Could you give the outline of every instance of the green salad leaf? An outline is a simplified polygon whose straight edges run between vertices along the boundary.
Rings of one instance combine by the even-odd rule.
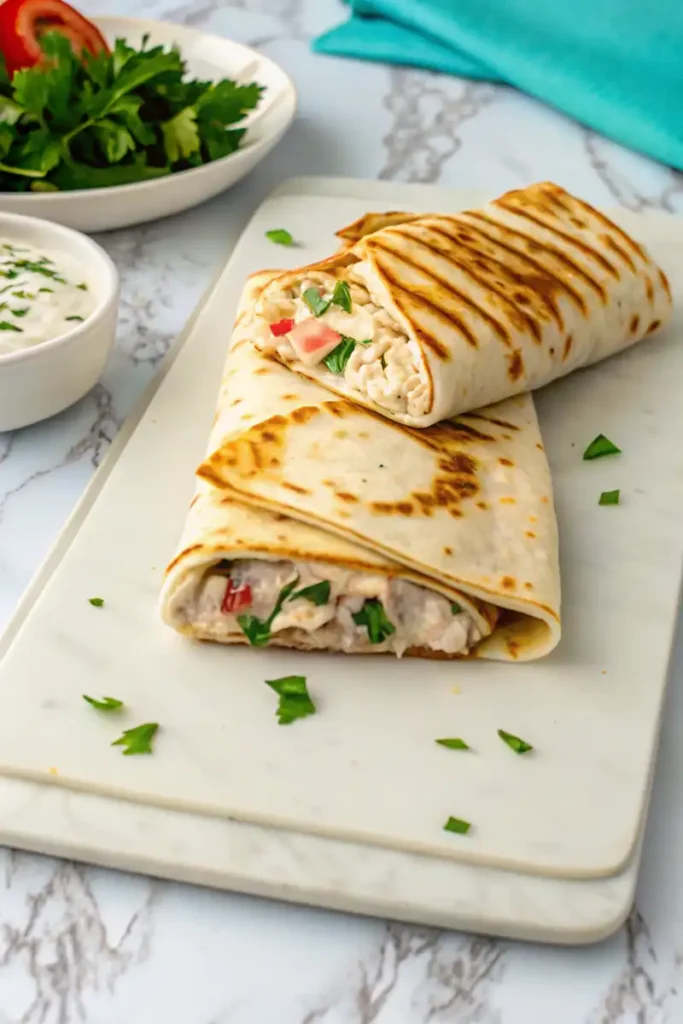
[[[47,32],[39,41],[47,60],[16,72],[10,81],[0,54],[0,192],[45,191],[98,188],[148,180],[208,163],[237,150],[246,129],[234,127],[259,103],[264,88],[256,83],[239,84],[231,79],[214,82],[188,78],[180,50],[161,46],[135,48],[118,38],[112,52],[76,58],[67,39],[58,32]]]

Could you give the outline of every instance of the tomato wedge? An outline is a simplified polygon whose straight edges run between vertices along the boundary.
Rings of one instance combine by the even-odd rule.
[[[106,42],[96,26],[63,0],[0,0],[0,51],[4,57],[8,73],[12,76],[16,70],[34,65],[40,61],[42,56],[40,41],[42,36],[52,31],[57,31],[67,39],[78,57],[85,50],[94,55],[104,50],[109,52]]]
[[[297,356],[305,365],[312,366],[322,361],[342,340],[342,335],[316,318],[309,318],[298,323],[288,335],[289,340]]]
[[[295,324],[295,320],[290,318],[285,318],[275,323],[270,323],[270,329],[272,334],[277,337],[282,336],[290,332],[293,328]]]
[[[230,577],[227,582],[226,588],[221,606],[221,610],[223,614],[229,614],[250,607],[253,599],[251,588],[247,583],[235,583]]]

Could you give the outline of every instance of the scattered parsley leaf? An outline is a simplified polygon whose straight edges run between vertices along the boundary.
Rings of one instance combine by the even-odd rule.
[[[382,604],[378,599],[370,599],[365,601],[361,610],[357,613],[352,614],[353,621],[358,625],[366,625],[370,643],[377,644],[382,642],[396,631],[395,626],[388,620]]]
[[[331,302],[337,305],[347,313],[351,313],[352,309],[351,295],[349,286],[347,282],[342,280],[336,282]]]
[[[10,310],[13,315],[18,318],[24,317],[29,311],[29,307],[22,308],[15,308]]]
[[[316,713],[316,708],[307,690],[306,677],[302,676],[289,676],[278,679],[265,681],[267,685],[277,693],[280,699],[276,713],[278,717],[279,724],[290,724],[296,720]]]
[[[292,594],[290,600],[300,598],[304,598],[317,606],[325,605],[329,602],[330,592],[330,581],[322,581],[318,583],[308,586]]]
[[[186,107],[170,120],[161,125],[166,153],[171,164],[187,158],[199,151],[201,146],[196,113],[192,107]]]
[[[517,754],[523,754],[534,749],[532,745],[520,738],[501,729],[497,731],[498,736]]]
[[[460,614],[463,610],[460,604],[456,602],[452,602],[450,606],[452,614],[455,615]]]
[[[471,828],[471,824],[463,820],[451,816],[447,820],[443,827],[443,830],[458,834],[467,834]]]
[[[152,742],[159,727],[157,723],[146,723],[139,726],[123,731],[122,735],[116,740],[112,742],[112,746],[122,746],[126,748],[123,751],[124,756],[152,753]]]
[[[318,288],[312,287],[307,289],[303,292],[302,299],[316,318],[321,316],[327,311],[332,301],[323,299]]]
[[[23,332],[23,329],[6,321],[0,321],[0,331],[6,331]]]
[[[82,282],[77,285],[76,284],[77,289],[84,291],[89,291],[87,283],[83,282]]]
[[[295,245],[294,239],[290,232],[285,229],[273,229],[265,232],[265,237],[273,243],[284,246],[291,246]]]
[[[461,738],[444,738],[435,740],[437,744],[453,750],[469,750],[470,748],[468,744]]]
[[[99,700],[90,696],[83,694],[82,696],[85,701],[97,709],[106,712],[111,712],[120,710],[124,705],[122,700],[110,697],[103,697]]]
[[[85,318],[79,315],[72,315],[65,318],[66,321],[72,321],[83,322]]]
[[[588,446],[584,452],[583,457],[584,460],[592,460],[614,454],[620,454],[621,450],[616,445],[603,435],[599,434]]]
[[[323,361],[328,368],[333,372],[339,374],[343,373],[351,355],[355,348],[356,344],[355,340],[342,335],[342,341],[327,356]]]
[[[620,502],[620,489],[602,492],[599,499],[599,505],[603,506],[612,505],[618,505]]]
[[[96,607],[102,607],[104,604],[104,599],[100,597],[92,597],[88,599],[90,604]]]

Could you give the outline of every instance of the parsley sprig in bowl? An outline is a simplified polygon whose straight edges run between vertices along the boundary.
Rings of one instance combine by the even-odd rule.
[[[43,216],[88,232],[131,225],[184,210],[214,195],[240,179],[275,145],[293,119],[297,99],[290,79],[271,61],[247,47],[192,29],[137,19],[101,18],[97,23],[110,41],[111,52],[76,59],[64,38],[49,32],[41,41],[47,58],[42,66],[17,71],[12,79],[0,72],[0,210]]]

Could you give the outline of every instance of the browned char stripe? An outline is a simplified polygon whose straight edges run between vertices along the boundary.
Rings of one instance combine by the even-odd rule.
[[[411,305],[415,303],[416,299],[422,304],[430,308],[438,320],[447,322],[456,328],[471,347],[478,348],[478,343],[474,334],[458,316],[443,309],[436,303],[423,294],[412,291],[400,282],[386,266],[381,266],[381,273],[397,292],[409,297]],[[451,353],[439,342],[416,326],[408,309],[403,308],[397,303],[404,315],[410,322],[417,336],[443,361],[450,361]],[[383,250],[374,242],[372,248],[375,252]],[[401,256],[401,261],[410,265],[412,261]]]
[[[613,233],[618,235],[627,246],[644,260],[650,262],[646,252],[631,236],[608,218],[587,203],[577,198],[572,196],[574,202],[590,215],[597,219],[607,228]]]
[[[504,225],[480,211],[468,211],[467,216],[488,225],[510,237],[517,237],[550,254],[567,269],[579,277],[600,297],[603,302],[608,301],[605,289],[568,256],[553,246],[543,243],[522,231]],[[545,266],[527,253],[517,248],[509,242],[504,242],[482,230],[486,237],[508,251],[518,254],[542,273],[549,274]],[[572,300],[586,317],[588,313],[587,305],[582,295],[560,277],[552,275],[558,285]]]
[[[530,287],[523,277],[515,272],[502,261],[463,239],[460,234],[451,234],[441,225],[429,224],[429,230],[446,238],[469,252],[480,255],[495,266],[500,274],[517,286],[522,285]],[[508,296],[505,291],[499,288],[482,275],[475,272],[469,264],[458,264],[460,269],[483,287],[497,296],[508,306],[513,308],[516,314],[522,317],[531,333],[539,342],[541,333],[537,321]],[[496,242],[482,231],[467,223],[467,229],[486,239],[489,244],[506,250],[522,261],[534,262],[517,250]],[[549,296],[540,292],[535,292],[559,327],[563,329],[563,321],[561,312]],[[548,274],[561,288],[565,288],[559,280]],[[543,270],[539,265],[534,263],[534,269]]]
[[[548,223],[542,218],[514,202],[506,201],[505,196],[495,200],[495,204],[553,234],[560,238],[569,245],[577,249],[602,266],[605,271],[617,280],[621,279],[619,271],[604,255],[583,241],[554,225]]]
[[[444,278],[433,271],[415,258],[419,246],[443,258],[445,254],[437,247],[431,244],[422,237],[407,233],[396,227],[389,238],[397,236],[409,241],[411,250],[411,259],[407,258],[404,254],[384,245],[385,251],[389,251],[400,260],[418,268],[431,277],[475,315],[480,317],[508,348],[511,344],[510,335],[506,327],[477,302],[455,287]],[[456,263],[459,270],[468,276],[472,277],[486,288],[492,291],[497,291],[481,280],[464,265]],[[506,299],[507,303],[515,305]]]

